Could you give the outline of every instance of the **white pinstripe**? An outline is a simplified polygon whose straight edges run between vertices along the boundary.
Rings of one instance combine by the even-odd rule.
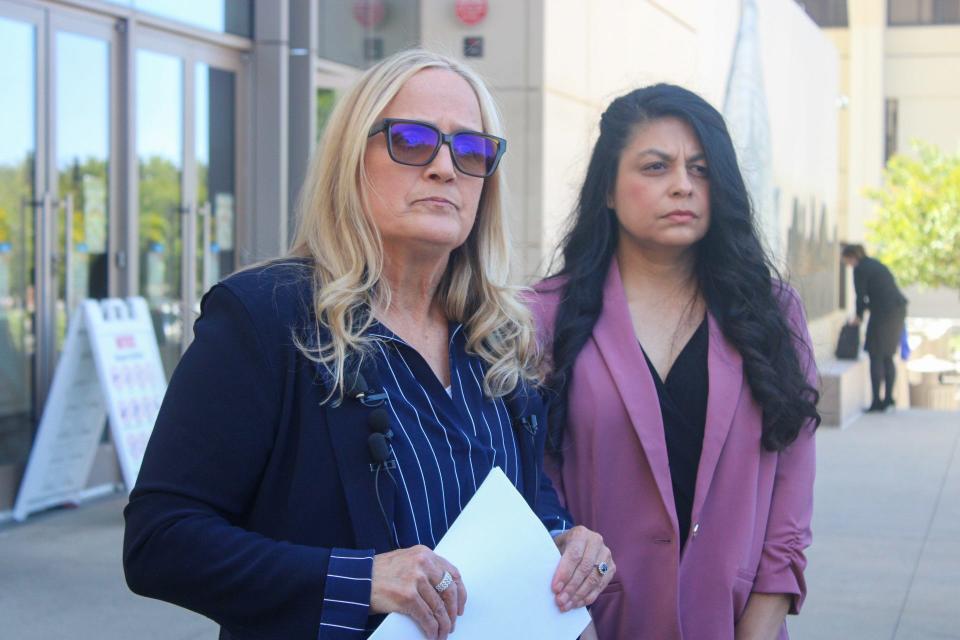
[[[319,626],[325,626],[338,628],[359,631],[365,631],[365,629],[341,625],[330,623],[325,622],[321,622]]]
[[[455,478],[455,482],[457,490],[458,504],[460,511],[463,509],[462,494],[458,470],[458,466],[453,455],[453,448],[449,436],[449,430],[442,422],[439,417],[427,391],[417,379],[418,386],[419,386],[437,423],[441,426],[448,447]],[[401,355],[401,360],[407,368],[412,377],[417,380],[406,361]],[[468,453],[472,448],[468,441]],[[446,508],[445,510],[445,518],[447,517]],[[447,526],[449,529],[449,521],[447,521]]]
[[[446,507],[446,502],[445,487],[443,479],[443,473],[441,468],[435,451],[431,444],[431,440],[427,435],[421,422],[417,411],[401,391],[401,395],[414,412],[421,430],[437,466],[437,471],[440,481],[445,527],[448,529],[450,525]],[[439,425],[439,420],[426,391],[414,374],[403,356],[403,354],[397,351],[401,361],[424,395]],[[443,429],[445,437],[446,437],[446,429]],[[452,453],[452,446],[451,449],[451,460],[453,460]],[[456,466],[454,462],[454,470],[456,474]],[[458,485],[458,495],[459,493],[459,481],[457,481]],[[448,447],[450,444],[449,439],[447,439]],[[391,374],[393,374],[392,367]]]
[[[423,468],[418,455],[410,437],[405,428],[402,424],[389,396],[387,392],[389,406],[395,417],[398,427],[407,440],[416,462],[421,476],[423,487],[428,518],[429,529],[434,548],[437,542],[435,537],[429,500],[425,497],[428,495],[427,484]],[[388,357],[381,343],[376,343],[380,350],[402,398],[413,410],[418,423],[423,432],[422,424],[416,411],[403,393],[401,386],[391,365]],[[411,511],[413,510],[410,494],[405,485],[408,501],[410,503]],[[420,530],[416,525],[416,520],[414,515],[414,521],[415,529]],[[417,536],[420,544],[419,531]],[[434,452],[434,458],[436,462],[436,457]]]
[[[492,466],[496,466],[496,451],[493,439],[492,431],[486,417],[486,412],[483,411],[483,405],[481,405],[481,417],[488,431],[490,438],[490,447],[493,452],[493,456],[491,464]],[[473,369],[472,363],[468,362],[468,368],[477,386],[481,399],[481,404],[486,398],[484,391],[481,383]],[[501,438],[504,454],[506,457],[506,445],[503,439],[501,429]],[[505,475],[507,475],[506,469],[504,469]],[[506,465],[506,459],[504,463]]]
[[[463,389],[463,384],[458,368],[456,371],[460,393],[464,407],[471,422],[473,429],[474,436],[479,439],[475,422],[470,411]],[[472,455],[469,456],[473,485],[474,494],[477,490],[476,476],[473,465]],[[468,446],[469,444],[469,438],[467,438]]]

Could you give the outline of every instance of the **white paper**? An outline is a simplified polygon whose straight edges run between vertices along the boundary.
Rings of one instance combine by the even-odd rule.
[[[488,640],[492,638],[522,638],[526,640],[575,640],[591,621],[585,607],[562,613],[557,607],[550,585],[560,559],[559,551],[543,525],[501,470],[495,467],[434,550],[459,569],[468,594],[464,615],[457,618],[455,631],[451,637],[457,640]],[[372,636],[370,640],[411,640],[425,637],[411,617],[395,613],[389,615]]]

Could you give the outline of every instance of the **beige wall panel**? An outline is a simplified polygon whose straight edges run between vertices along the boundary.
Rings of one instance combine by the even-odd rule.
[[[583,0],[548,0],[544,7],[544,50],[546,54],[544,62],[544,85],[547,90],[558,92],[579,99],[586,99],[588,78],[591,72],[594,61],[590,44],[586,36],[591,12],[588,3]]]
[[[651,3],[607,0],[591,3],[586,35],[591,52],[586,99],[604,105],[613,98],[635,88],[661,81],[668,81],[686,86],[696,84],[697,35],[692,26],[677,19]]]
[[[946,153],[960,153],[960,122],[957,117],[960,113],[960,94],[951,98],[900,98],[898,108],[898,125],[897,148],[899,152],[904,153],[911,151],[911,141],[917,139],[934,144]]]
[[[647,3],[680,24],[686,25],[695,30],[704,25],[704,12],[714,3],[719,4],[724,0],[647,0]],[[622,7],[640,3],[633,0],[621,0],[615,4]]]
[[[524,243],[530,241],[530,234],[526,225],[526,210],[528,206],[525,196],[528,191],[530,176],[536,169],[539,162],[537,158],[538,153],[531,143],[537,144],[537,137],[529,134],[532,127],[528,119],[528,108],[529,92],[522,89],[497,89],[494,93],[502,114],[505,128],[505,137],[508,142],[507,151],[501,163],[507,183],[507,204],[511,235],[515,243]]]
[[[722,111],[725,98],[730,68],[734,53],[740,18],[740,0],[714,0],[702,3],[700,27],[697,32],[697,44],[694,61],[695,69],[694,76],[695,80],[684,86],[698,93],[716,107]]]
[[[939,26],[909,27],[898,27],[888,28],[885,35],[885,52],[888,57],[905,54],[912,55],[929,55],[936,56],[949,55],[960,56],[960,26]]]
[[[591,150],[598,133],[600,111],[590,105],[548,92],[544,97],[543,193],[542,204],[543,216],[539,231],[542,239],[545,263],[549,261],[560,239],[584,178]]]
[[[839,64],[835,47],[793,2],[763,2],[760,13],[760,32],[769,36],[762,42],[764,71],[773,147],[774,171],[778,185],[799,193],[815,195],[833,212],[837,205],[837,99],[840,93]]]
[[[887,97],[929,97],[960,96],[960,54],[956,55],[930,56],[908,56],[888,57],[885,66],[885,88]]]
[[[850,237],[848,229],[848,198],[844,195],[847,193],[849,177],[849,109],[850,82],[849,33],[848,29],[837,29],[826,29],[822,32],[831,42],[837,51],[838,59],[839,94],[843,102],[837,110],[837,151],[838,183],[837,214],[838,234],[841,239]]]
[[[494,86],[515,88],[528,87],[540,81],[540,69],[542,34],[542,0],[491,0],[486,18],[476,26],[465,25],[456,17],[454,0],[421,0],[421,33],[424,46],[464,60],[480,73]],[[467,36],[482,36],[484,40],[484,57],[463,59],[463,39]]]

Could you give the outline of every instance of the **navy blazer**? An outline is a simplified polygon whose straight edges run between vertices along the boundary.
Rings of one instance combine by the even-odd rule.
[[[316,367],[295,345],[291,335],[313,326],[310,266],[306,262],[279,262],[238,273],[212,288],[203,298],[194,340],[174,372],[125,513],[124,568],[128,585],[137,594],[169,601],[205,615],[221,625],[221,639],[285,638],[317,639],[330,548],[375,549],[378,554],[392,549],[390,534],[377,503],[367,439],[369,408],[350,398],[335,407],[328,401]],[[542,471],[545,425],[543,405],[537,393],[521,386],[508,403],[518,431],[525,499],[540,517],[561,516],[570,519]],[[394,489],[389,482],[380,484],[386,514],[393,514]],[[532,415],[542,428],[523,428],[520,419]],[[366,380],[375,389],[378,380]]]

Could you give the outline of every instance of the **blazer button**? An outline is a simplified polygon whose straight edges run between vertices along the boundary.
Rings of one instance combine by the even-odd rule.
[[[699,527],[699,523],[695,523],[692,528],[692,533],[693,537],[696,537],[698,533]]]

